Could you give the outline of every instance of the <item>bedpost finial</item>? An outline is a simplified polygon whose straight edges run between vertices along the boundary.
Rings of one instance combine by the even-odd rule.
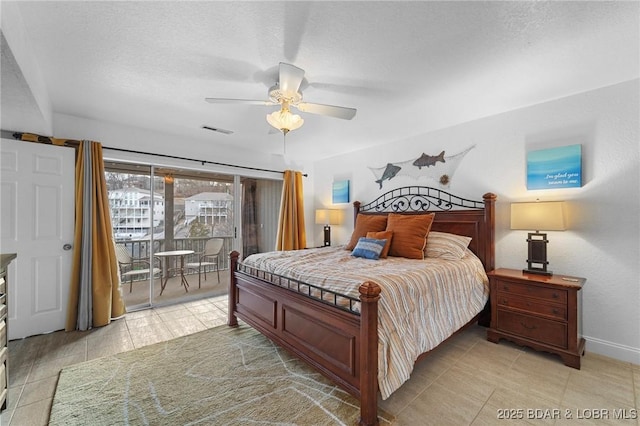
[[[489,192],[484,194],[483,197],[484,200],[491,200],[495,201],[497,199],[497,195],[493,193]]]
[[[364,298],[369,299],[378,299],[381,291],[380,287],[376,282],[367,281],[359,286],[359,289],[361,300]]]

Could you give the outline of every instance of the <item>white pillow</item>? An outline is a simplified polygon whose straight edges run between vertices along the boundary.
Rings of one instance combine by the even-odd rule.
[[[425,252],[426,258],[437,258],[449,260],[460,260],[465,256],[467,248],[472,238],[453,234],[434,231],[430,231],[428,235]]]

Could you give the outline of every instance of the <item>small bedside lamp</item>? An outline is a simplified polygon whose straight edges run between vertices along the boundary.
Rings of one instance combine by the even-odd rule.
[[[316,224],[324,224],[324,246],[331,246],[330,225],[335,225],[340,223],[340,210],[332,209],[320,209],[316,210],[315,221]]]
[[[550,231],[565,230],[564,209],[564,202],[524,202],[524,203],[511,203],[511,229],[518,230],[535,230],[535,232],[528,233],[528,257],[527,262],[528,268],[523,270],[523,272],[545,275],[552,275],[552,272],[547,270],[548,261],[547,260],[547,234],[538,232],[541,230]]]

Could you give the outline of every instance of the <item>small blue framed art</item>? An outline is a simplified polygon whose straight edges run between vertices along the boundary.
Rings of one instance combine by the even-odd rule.
[[[581,145],[571,145],[562,147],[533,151],[527,154],[527,190],[569,188],[582,187],[581,160]]]
[[[337,181],[333,182],[332,193],[332,203],[336,204],[343,203],[349,203],[350,201],[349,180],[345,180],[341,181]]]

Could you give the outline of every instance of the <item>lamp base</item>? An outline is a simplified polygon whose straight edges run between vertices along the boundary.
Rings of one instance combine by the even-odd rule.
[[[539,269],[523,269],[522,272],[524,273],[541,275],[548,276],[552,276],[553,274],[553,272],[551,271]]]
[[[330,227],[329,225],[325,225],[324,228],[324,246],[330,246],[331,244],[331,234]]]
[[[527,269],[523,269],[523,272],[533,274],[549,276],[553,275],[552,272],[547,270],[548,261],[547,260],[547,234],[536,231],[535,233],[528,233],[528,250]]]

